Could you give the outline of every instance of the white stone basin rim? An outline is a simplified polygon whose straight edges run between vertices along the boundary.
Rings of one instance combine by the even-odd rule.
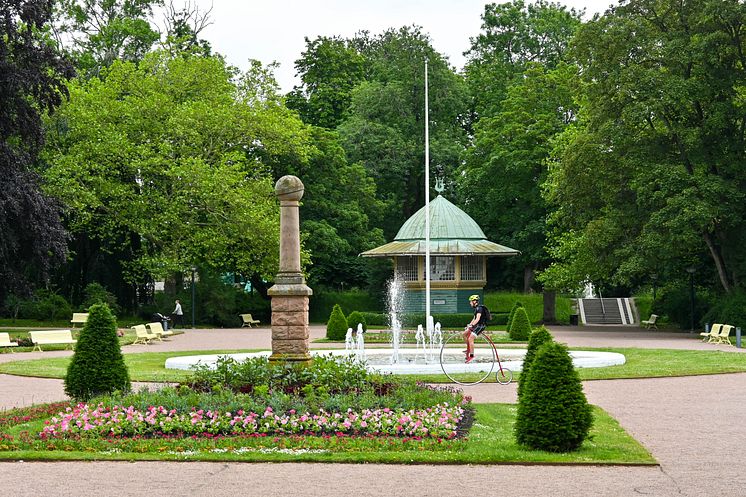
[[[438,353],[428,362],[421,349],[399,349],[399,357],[402,362],[398,364],[389,364],[393,349],[365,349],[366,364],[369,370],[384,373],[403,374],[443,374]],[[269,357],[271,351],[264,351],[253,353],[222,354],[185,356],[168,358],[165,363],[166,369],[175,369],[188,370],[199,363],[213,368],[219,357],[230,357],[239,362],[256,357]],[[608,352],[586,351],[570,351],[574,366],[578,368],[603,367],[623,365],[626,360],[623,354]],[[463,355],[460,349],[453,348],[444,350],[454,361],[445,365],[449,373],[478,372],[489,368],[489,364],[479,363],[465,364],[461,362]],[[521,370],[526,349],[497,349],[499,357],[504,367],[516,372]],[[318,350],[314,349],[310,351],[312,355],[323,355],[346,356],[350,353],[342,349],[326,350]]]

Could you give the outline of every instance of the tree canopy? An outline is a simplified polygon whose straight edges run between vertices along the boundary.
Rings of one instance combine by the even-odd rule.
[[[52,2],[45,0],[7,0],[0,11],[0,161],[0,281],[0,303],[10,292],[25,293],[35,284],[46,283],[54,266],[63,261],[66,255],[67,235],[60,221],[60,204],[40,191],[40,179],[34,170],[38,154],[44,143],[42,116],[55,110],[67,95],[65,80],[75,75],[71,63],[58,53],[46,34],[52,15]]]
[[[684,266],[710,266],[724,292],[743,285],[746,258],[743,253],[746,180],[744,160],[746,122],[743,107],[745,67],[743,35],[745,6],[739,2],[712,0],[689,2],[631,0],[582,26],[574,43],[585,94],[580,119],[558,141],[546,196],[553,206],[553,252],[558,262],[546,273],[546,279],[566,284],[581,281],[584,274],[632,287],[648,274],[684,274]]]

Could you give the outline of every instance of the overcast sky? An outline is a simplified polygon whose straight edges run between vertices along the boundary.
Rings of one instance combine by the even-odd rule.
[[[448,57],[452,65],[461,70],[464,63],[463,52],[470,47],[470,37],[476,36],[480,31],[481,15],[487,2],[483,0],[326,0],[192,0],[202,11],[212,6],[211,16],[213,23],[203,31],[203,37],[211,43],[214,50],[226,56],[229,63],[243,69],[248,67],[247,59],[257,59],[266,64],[276,60],[281,65],[275,74],[284,92],[290,91],[296,83],[294,62],[305,48],[304,37],[335,36],[350,37],[362,29],[377,34],[388,28],[415,24],[421,26],[430,36],[435,49]],[[614,0],[558,0],[562,4],[578,9],[585,8],[587,17],[597,12],[603,12]],[[180,4],[179,0],[174,0],[175,6]]]

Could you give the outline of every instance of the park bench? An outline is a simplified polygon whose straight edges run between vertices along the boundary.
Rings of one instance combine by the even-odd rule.
[[[136,325],[132,327],[136,334],[136,339],[132,344],[138,344],[140,343],[145,344],[149,344],[151,341],[160,338],[156,335],[150,333],[147,329],[146,325]]]
[[[39,349],[40,353],[42,350],[40,345],[64,344],[69,346],[75,344],[77,341],[73,339],[71,330],[46,330],[44,331],[30,331],[29,334],[34,346],[33,350]]]
[[[252,327],[252,325],[259,325],[261,321],[253,319],[253,318],[251,314],[240,314],[239,316],[241,317],[242,321],[242,327]]]
[[[153,322],[146,325],[149,329],[151,334],[156,336],[159,341],[163,341],[163,337],[175,335],[172,331],[168,330],[164,330],[162,323],[158,322]]]
[[[89,313],[73,313],[72,320],[71,318],[71,323],[75,328],[75,324],[85,324],[87,321]]]
[[[702,341],[705,341],[709,343],[715,341],[719,335],[723,326],[722,324],[713,324],[709,331],[701,332],[699,336],[703,336]]]
[[[651,314],[650,319],[641,321],[641,324],[644,325],[646,329],[650,329],[653,328],[657,330],[658,329],[656,323],[658,316],[659,315]]]
[[[721,343],[731,345],[730,336],[731,331],[735,328],[733,325],[726,325],[724,324],[720,330],[720,333],[716,336],[712,336],[712,342],[717,343]]]
[[[5,332],[1,333],[0,334],[0,347],[10,347],[11,352],[13,352],[12,346],[13,347],[17,347],[18,343],[10,341],[10,337],[9,333]]]

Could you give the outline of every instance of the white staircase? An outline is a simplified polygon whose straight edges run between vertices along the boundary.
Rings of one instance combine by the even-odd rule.
[[[629,298],[584,298],[578,300],[578,308],[582,324],[606,324],[629,325],[635,324],[634,314],[632,311],[632,305]]]

